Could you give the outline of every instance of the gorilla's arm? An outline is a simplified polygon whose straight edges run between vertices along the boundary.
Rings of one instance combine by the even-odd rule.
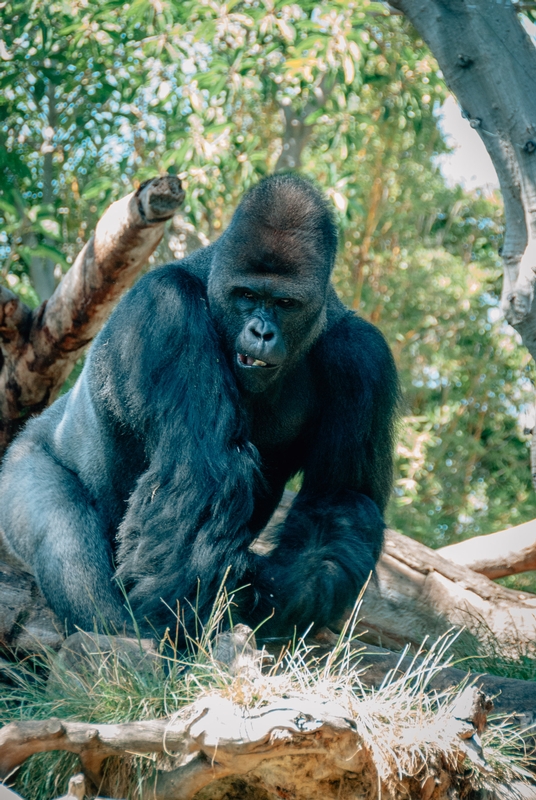
[[[33,571],[50,605],[69,626],[92,630],[94,617],[102,630],[130,623],[113,578],[114,537],[119,525],[118,574],[129,590],[134,613],[141,622],[146,614],[157,628],[171,620],[162,598],[173,608],[186,597],[194,605],[198,594],[200,615],[205,620],[227,565],[233,565],[232,578],[240,582],[251,536],[246,525],[252,513],[257,468],[254,449],[248,444],[237,388],[219,345],[207,307],[201,264],[190,274],[174,264],[149,273],[125,296],[93,344],[81,377],[73,390],[27,426],[8,452],[0,477],[0,525],[11,547]]]
[[[396,371],[390,351],[380,332],[362,319],[346,313],[316,344],[311,355],[320,399],[320,414],[315,428],[310,432],[310,446],[304,466],[303,485],[279,533],[278,545],[271,555],[257,560],[254,582],[257,594],[256,621],[268,618],[273,608],[276,614],[263,630],[270,634],[287,633],[294,623],[300,632],[313,621],[316,626],[335,625],[353,604],[380,555],[385,527],[382,515],[391,492],[393,436],[399,393]]]
[[[148,466],[139,477],[118,532],[117,577],[124,582],[135,615],[140,621],[146,616],[157,629],[170,623],[169,607],[175,611],[177,599],[191,619],[189,604],[198,604],[199,616],[205,621],[228,564],[232,566],[231,582],[241,581],[251,537],[247,524],[253,510],[253,493],[257,475],[256,452],[247,441],[246,425],[235,381],[224,356],[207,307],[205,288],[200,280],[174,264],[148,275],[118,308],[93,353],[93,385],[103,387],[95,404],[145,442]]]

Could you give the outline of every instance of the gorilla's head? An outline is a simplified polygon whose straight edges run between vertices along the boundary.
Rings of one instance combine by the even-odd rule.
[[[303,356],[322,332],[325,323],[326,293],[336,254],[337,234],[332,213],[325,199],[312,184],[294,175],[276,175],[263,180],[244,197],[228,228],[215,245],[208,285],[208,293],[211,310],[242,387],[250,392],[261,392],[271,385]]]

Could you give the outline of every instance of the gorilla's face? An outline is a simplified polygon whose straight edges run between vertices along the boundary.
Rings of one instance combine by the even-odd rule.
[[[216,244],[208,284],[208,294],[211,312],[241,387],[250,392],[261,392],[272,386],[302,358],[323,330],[326,317],[326,294],[336,249],[336,230],[328,205],[311,185],[294,176],[278,176],[267,182],[262,182],[246,195],[236,212],[229,227]]]
[[[260,275],[252,275],[248,280],[232,288],[230,295],[238,332],[235,339],[235,370],[241,385],[249,391],[260,392],[270,385],[301,357],[320,333],[324,319],[322,302],[316,296],[308,296],[296,286],[277,278]]]
[[[266,390],[302,358],[322,331],[325,323],[325,302],[327,275],[319,278],[318,259],[311,257],[298,264],[283,263],[280,252],[259,250],[258,240],[251,252],[246,251],[250,248],[222,247],[217,249],[209,283],[209,299],[211,310],[223,339],[239,383],[245,390],[257,393]]]

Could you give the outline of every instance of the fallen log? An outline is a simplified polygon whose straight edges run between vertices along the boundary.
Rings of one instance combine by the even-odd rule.
[[[451,545],[441,548],[436,551],[449,560],[485,575],[489,578],[494,579],[510,575],[517,574],[536,569],[536,520],[531,520],[523,524],[501,531],[487,535],[479,536]]]
[[[106,758],[117,755],[130,762],[134,754],[160,754],[153,773],[139,786],[140,797],[158,800],[188,800],[207,787],[206,798],[222,796],[215,783],[227,779],[245,778],[248,797],[264,800],[267,796],[292,797],[298,800],[327,800],[347,796],[388,797],[392,798],[423,797],[427,800],[444,800],[462,789],[464,794],[480,785],[500,791],[502,778],[489,767],[480,741],[491,705],[487,698],[475,688],[468,688],[432,711],[424,709],[412,714],[408,705],[392,712],[388,729],[383,726],[386,707],[394,699],[389,696],[358,700],[352,695],[328,699],[312,694],[281,698],[251,707],[216,693],[201,698],[174,717],[119,724],[96,724],[56,719],[12,722],[0,730],[0,776],[6,778],[33,754],[60,750],[78,753],[85,776],[102,792],[111,793],[103,768]],[[472,771],[465,768],[468,760],[472,763]]]
[[[32,576],[24,570],[2,544],[0,532],[0,647],[14,656],[41,652],[45,649],[58,650],[61,646],[65,636],[60,623],[54,613],[47,605]],[[8,662],[0,663],[0,677],[11,669]]]
[[[15,294],[0,285],[0,457],[16,433],[30,415],[38,413],[53,401],[82,351],[98,332],[122,293],[130,286],[162,238],[166,221],[171,218],[184,199],[180,181],[174,176],[169,175],[143,183],[137,191],[112,204],[100,219],[92,236],[58,286],[50,299],[32,312]]]
[[[536,595],[503,587],[468,568],[454,563],[422,544],[394,531],[388,531],[383,553],[378,564],[376,577],[371,580],[364,595],[358,631],[372,644],[398,650],[408,643],[418,648],[425,637],[437,638],[448,630],[464,627],[475,640],[475,645],[495,640],[499,648],[504,648],[515,657],[516,652],[530,650],[536,641]],[[15,651],[31,652],[42,643],[57,649],[64,638],[57,620],[45,603],[32,578],[0,545],[0,643]],[[270,533],[284,518],[294,497],[291,492],[287,492],[265,532],[253,545],[257,552],[268,552]]]
[[[493,639],[498,647],[515,658],[520,651],[530,655],[536,641],[536,595],[508,589],[465,567],[452,563],[421,543],[393,531],[388,531],[384,551],[377,568],[377,577],[371,580],[363,598],[360,621],[357,630],[366,642],[398,651],[408,644],[418,648],[425,637],[436,638],[451,629],[465,628],[473,639],[472,652],[476,654],[479,644],[486,646]],[[14,652],[35,652],[43,645],[58,650],[64,638],[61,625],[46,604],[31,575],[24,571],[0,544],[0,645]],[[290,501],[287,496],[274,517],[275,521],[285,514]]]
[[[493,700],[494,712],[499,715],[512,718],[520,730],[535,730],[536,722],[536,683],[524,680],[502,677],[485,673],[468,673],[459,667],[445,666],[440,670],[434,673],[428,682],[428,690],[440,693],[469,681]],[[420,660],[411,655],[402,656],[385,648],[375,646],[371,644],[363,644],[357,639],[354,646],[359,652],[359,664],[363,671],[361,679],[365,686],[379,689],[386,679],[397,679],[408,673],[415,664],[419,664]],[[327,655],[330,647],[321,641],[314,640],[315,653]],[[332,648],[335,635],[331,634],[330,643]],[[530,738],[534,740],[534,733]]]
[[[371,580],[363,598],[361,630],[367,630],[369,641],[392,648],[409,643],[418,646],[427,635],[436,638],[450,628],[459,629],[463,627],[474,639],[476,652],[478,643],[489,645],[493,640],[495,648],[514,658],[520,653],[533,654],[536,641],[536,595],[508,589],[469,569],[451,562],[430,548],[395,531],[389,531],[377,570],[377,579]]]

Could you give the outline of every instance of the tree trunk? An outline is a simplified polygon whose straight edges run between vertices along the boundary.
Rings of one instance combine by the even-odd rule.
[[[54,178],[54,146],[52,142],[57,122],[57,115],[55,87],[50,78],[47,83],[47,89],[46,93],[48,105],[46,136],[43,145],[43,205],[52,206],[54,202],[53,182]],[[51,297],[55,288],[54,261],[48,257],[40,256],[31,256],[29,267],[33,286],[40,300],[44,301]],[[51,246],[53,242],[45,236],[44,243]],[[29,234],[36,244],[35,234]]]
[[[302,154],[306,144],[313,129],[312,125],[306,125],[304,121],[305,116],[296,114],[290,103],[281,106],[281,110],[285,124],[282,143],[282,148],[273,172],[277,172],[300,169],[301,165]]]
[[[282,143],[282,148],[274,169],[275,173],[283,171],[300,169],[303,151],[314,128],[312,124],[306,124],[307,118],[317,109],[325,105],[336,83],[330,74],[326,73],[314,91],[314,99],[307,103],[300,114],[295,111],[289,99],[280,106],[285,125]]]
[[[145,183],[134,193],[112,204],[98,222],[95,232],[50,298],[34,311],[30,311],[12,292],[0,285],[0,457],[16,433],[30,415],[38,413],[53,401],[84,348],[98,332],[122,293],[132,284],[163,236],[164,226],[185,198],[179,181],[175,176],[165,176]]]
[[[391,4],[404,13],[427,43],[437,60],[449,87],[457,98],[466,116],[485,144],[497,172],[504,201],[506,226],[502,255],[504,266],[502,305],[507,321],[516,328],[532,357],[536,359],[536,309],[533,302],[536,277],[536,93],[534,89],[536,78],[536,49],[518,19],[515,5],[507,0],[495,2],[487,0],[391,0]],[[536,486],[536,463],[532,460],[533,482]]]

